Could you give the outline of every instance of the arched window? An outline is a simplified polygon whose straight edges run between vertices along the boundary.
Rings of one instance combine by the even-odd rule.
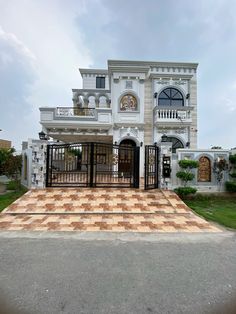
[[[168,142],[172,142],[172,153],[176,153],[176,149],[180,148],[184,148],[184,145],[183,144],[178,138],[170,136],[170,137],[168,136],[166,141]]]
[[[183,96],[181,92],[175,88],[165,88],[160,94],[158,98],[158,105],[161,106],[174,106],[179,107],[184,106],[184,100]]]
[[[105,96],[100,96],[99,99],[99,107],[103,108],[107,107],[107,100]]]
[[[120,110],[123,111],[137,111],[138,107],[138,105],[136,97],[131,94],[127,94],[123,96],[120,101]]]
[[[96,106],[95,100],[95,96],[92,96],[92,95],[88,97],[88,107],[91,108],[95,108]]]

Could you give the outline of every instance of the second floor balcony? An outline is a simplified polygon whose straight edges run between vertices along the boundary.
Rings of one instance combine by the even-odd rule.
[[[176,108],[168,106],[167,107],[161,106],[156,106],[154,109],[154,124],[158,125],[163,124],[178,124],[176,125],[184,124],[188,125],[192,123],[192,116],[191,112],[193,108],[189,106],[182,107]]]
[[[41,107],[40,110],[40,122],[43,126],[47,128],[63,126],[71,128],[76,127],[83,127],[87,128],[89,127],[93,127],[110,128],[112,120],[111,114],[112,115],[112,108],[93,108],[85,107],[81,108],[77,107]]]

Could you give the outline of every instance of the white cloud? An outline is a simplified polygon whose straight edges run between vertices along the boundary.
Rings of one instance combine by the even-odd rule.
[[[0,50],[0,56],[1,64],[0,75],[2,78],[3,70],[10,75],[8,84],[10,90],[10,85],[17,87],[17,82],[21,82],[15,95],[21,93],[22,97],[17,101],[21,101],[21,111],[16,115],[18,105],[17,102],[13,101],[14,95],[9,95],[8,104],[8,125],[6,120],[4,126],[5,133],[2,132],[1,136],[9,137],[18,148],[21,142],[29,137],[37,137],[37,133],[41,128],[39,122],[39,106],[48,106],[71,105],[72,95],[71,88],[81,87],[81,81],[78,69],[80,67],[88,67],[92,62],[89,51],[83,43],[83,37],[77,28],[75,23],[75,19],[86,11],[85,1],[36,1],[28,0],[18,1],[14,0],[8,2],[0,1],[0,5],[1,9],[0,14],[1,25],[0,32],[0,42],[4,41],[8,48]],[[30,72],[34,79],[24,79]],[[18,72],[13,68],[19,68],[21,62],[23,64]],[[17,127],[21,125],[21,131]],[[1,108],[4,104],[0,103]],[[22,126],[24,120],[24,128]]]
[[[9,122],[7,126],[11,132],[11,138],[19,144],[21,140],[30,137],[35,137],[40,129],[38,106],[48,106],[67,105],[71,104],[71,88],[81,87],[81,81],[77,67],[106,66],[106,60],[111,58],[122,59],[136,59],[164,61],[194,61],[199,62],[198,76],[199,142],[201,147],[207,147],[217,141],[217,145],[222,145],[220,139],[225,138],[223,145],[227,147],[235,146],[235,140],[233,136],[236,132],[235,115],[235,91],[236,87],[235,76],[236,68],[235,64],[236,46],[236,22],[234,15],[236,8],[236,2],[232,0],[226,2],[222,0],[194,1],[179,0],[177,5],[171,0],[161,1],[151,0],[137,4],[137,0],[70,0],[66,1],[60,0],[14,0],[8,1],[0,0],[0,19],[2,27],[0,31],[0,43],[4,41],[8,46],[0,50],[1,69],[8,81],[4,80],[4,87],[11,97],[6,97],[0,105],[5,106],[4,102],[8,100]],[[24,118],[24,132],[18,132],[22,126],[18,120],[22,120],[21,113]],[[12,130],[11,123],[15,126],[16,131]]]
[[[236,90],[236,82],[235,80],[232,84],[232,89]]]
[[[6,32],[3,29],[0,24],[0,40],[6,41],[12,48],[18,51],[21,55],[34,61],[36,60],[36,58],[35,56],[30,49],[23,44],[16,36],[15,34]],[[6,55],[5,58],[7,61]]]

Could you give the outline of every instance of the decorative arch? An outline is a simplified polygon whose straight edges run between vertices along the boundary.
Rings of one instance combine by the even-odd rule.
[[[135,141],[131,138],[124,138],[120,141],[119,145],[124,145],[132,147],[136,147],[136,141]]]
[[[139,101],[138,96],[131,92],[127,92],[123,94],[122,94],[119,99],[119,111],[124,112],[133,112],[133,111],[137,112],[139,107]]]
[[[204,155],[198,159],[199,163],[198,172],[198,182],[211,182],[211,162],[210,158]]]
[[[170,87],[165,87],[165,88],[161,90],[158,96],[158,106],[165,106],[180,107],[184,106],[185,102],[184,101],[184,93],[177,88],[172,86],[168,86]]]
[[[184,148],[185,147],[183,142],[179,137],[172,135],[174,136],[170,135],[172,136],[167,136],[167,142],[172,142],[172,153],[176,153],[176,149],[180,148]]]
[[[108,107],[108,100],[107,96],[106,96],[102,94],[103,95],[99,95],[98,97],[99,107]]]
[[[88,101],[88,107],[93,108],[97,107],[96,106],[96,96],[95,95],[91,95],[87,97]]]

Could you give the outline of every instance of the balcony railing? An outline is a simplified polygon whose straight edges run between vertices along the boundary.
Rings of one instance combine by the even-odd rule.
[[[186,108],[188,107],[182,108],[174,108],[176,109],[170,108],[165,108],[155,107],[154,111],[155,113],[155,122],[188,122],[188,123],[192,121],[191,116],[191,108]]]
[[[57,107],[55,112],[55,116],[58,117],[69,117],[78,116],[91,117],[95,117],[95,108],[84,108],[66,107]]]
[[[40,107],[40,122],[46,127],[54,127],[54,125],[58,126],[58,124],[63,124],[67,125],[67,127],[76,125],[77,127],[80,125],[94,125],[98,124],[103,125],[111,124],[112,118],[111,119],[112,113],[112,108],[93,108],[85,107],[81,108],[75,107]]]

